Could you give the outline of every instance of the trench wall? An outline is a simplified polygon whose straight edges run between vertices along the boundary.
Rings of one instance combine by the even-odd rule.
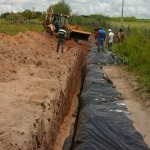
[[[32,135],[33,141],[31,150],[32,149],[44,149],[42,150],[52,149],[52,148],[57,136],[59,128],[68,112],[70,108],[72,101],[72,99],[77,87],[77,83],[80,82],[80,78],[83,61],[84,60],[83,57],[84,57],[82,51],[80,51],[76,54],[76,59],[75,59],[66,66],[68,66],[67,71],[66,77],[63,81],[60,89],[56,94],[55,92],[55,97],[53,100],[53,106],[51,106],[51,99],[50,101],[46,101],[42,103],[43,110],[43,114],[42,115],[34,125],[34,131],[35,131]],[[50,108],[53,107],[53,109]]]
[[[58,133],[59,128],[68,112],[70,108],[72,101],[73,96],[77,88],[77,83],[80,82],[80,78],[82,66],[84,60],[84,56],[83,52],[79,49],[74,49],[69,51],[64,54],[59,54],[57,55],[55,51],[53,56],[52,54],[51,58],[44,58],[38,62],[38,65],[30,64],[28,63],[23,65],[17,70],[16,77],[19,73],[19,78],[10,82],[10,81],[3,84],[3,96],[1,93],[1,107],[0,111],[2,115],[1,114],[0,133],[0,149],[5,150],[52,150],[54,144]],[[11,88],[11,90],[5,94],[4,91]]]

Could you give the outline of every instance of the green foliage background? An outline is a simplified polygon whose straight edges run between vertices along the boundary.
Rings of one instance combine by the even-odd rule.
[[[51,6],[53,9],[54,13],[64,14],[65,15],[70,15],[71,13],[71,9],[69,5],[63,0],[59,2],[58,3]]]

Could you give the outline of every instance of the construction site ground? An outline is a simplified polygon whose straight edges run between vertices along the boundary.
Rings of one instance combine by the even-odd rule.
[[[66,137],[69,136],[70,128],[75,119],[75,114],[78,103],[77,95],[79,92],[81,71],[86,55],[95,42],[95,41],[92,35],[88,42],[68,40],[65,43],[64,53],[62,54],[56,52],[57,41],[56,37],[52,37],[45,33],[40,33],[28,31],[24,33],[19,33],[15,36],[11,36],[3,34],[0,34],[0,150],[12,150],[47,149],[60,150]],[[117,89],[123,95],[124,101],[130,113],[130,116],[136,129],[143,135],[145,141],[150,148],[150,102],[139,89],[134,77],[125,70],[123,65],[117,65],[115,66],[105,66],[104,70]]]

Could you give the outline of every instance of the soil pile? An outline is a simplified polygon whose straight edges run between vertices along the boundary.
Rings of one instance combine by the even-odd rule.
[[[28,31],[25,33],[19,33],[14,37],[2,34],[0,34],[0,119],[0,149],[9,150],[15,150],[20,149],[24,150],[35,149],[51,149],[55,141],[60,126],[69,109],[72,100],[72,96],[75,92],[76,88],[76,84],[80,78],[80,72],[84,58],[89,46],[86,42],[78,43],[70,40],[65,42],[65,47],[64,54],[56,53],[56,48],[57,42],[55,37],[51,37],[44,33],[40,33]]]

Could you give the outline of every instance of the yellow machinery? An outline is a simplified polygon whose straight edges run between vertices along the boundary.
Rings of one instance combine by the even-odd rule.
[[[67,33],[67,38],[77,40],[75,41],[81,40],[85,40],[86,42],[91,34],[90,32],[86,32],[81,30],[78,25],[73,26],[69,25],[69,16],[61,14],[53,13],[51,8],[50,7],[47,11],[47,15],[43,23],[43,25],[46,31],[47,32],[51,35],[54,35],[52,34],[57,33],[61,26],[64,26]]]

